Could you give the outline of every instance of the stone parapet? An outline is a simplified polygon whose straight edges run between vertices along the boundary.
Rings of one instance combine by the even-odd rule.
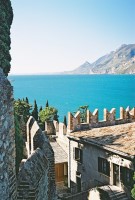
[[[36,149],[26,161],[27,162],[24,162],[20,170],[18,178],[18,192],[17,199],[44,199],[48,200],[48,171],[49,173],[48,161],[44,153],[40,148]]]
[[[47,136],[45,132],[44,132],[40,129],[38,124],[32,116],[28,119],[27,126],[27,137],[26,146],[28,154],[28,158],[24,164],[22,164],[22,167],[19,173],[18,184],[18,199],[21,199],[23,194],[24,194],[23,200],[24,199],[29,199],[31,198],[39,200],[41,199],[46,200],[55,200],[56,198],[55,174],[54,163],[54,153]],[[24,179],[24,174],[26,174],[26,176]],[[27,198],[25,196],[27,193]]]
[[[103,115],[104,117],[103,121],[99,120],[99,116],[98,109],[95,109],[95,111],[93,113],[88,110],[87,109],[86,116],[86,122],[84,123],[80,123],[80,121],[81,113],[79,113],[77,112],[74,116],[73,114],[69,112],[68,115],[68,123],[67,132],[77,131],[82,130],[87,130],[93,128],[97,128],[107,126],[109,126],[121,124],[133,122],[135,121],[135,107],[131,109],[128,106],[127,109],[125,109],[122,107],[120,107],[120,118],[117,118],[116,120],[116,109],[114,108],[111,109],[111,111],[108,111],[105,107]]]

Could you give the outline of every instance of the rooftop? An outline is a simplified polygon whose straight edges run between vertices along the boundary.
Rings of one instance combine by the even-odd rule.
[[[81,131],[70,133],[70,134],[69,138],[73,138],[78,140],[81,139],[99,146],[104,147],[121,152],[122,152],[129,155],[130,156],[134,156],[135,154],[135,122],[131,123],[125,124],[111,126],[99,128],[94,128],[90,130],[85,131]]]
[[[68,155],[67,154],[60,145],[56,142],[50,142],[51,145],[53,149],[54,153],[55,160],[55,164],[59,163],[63,163],[68,162]]]

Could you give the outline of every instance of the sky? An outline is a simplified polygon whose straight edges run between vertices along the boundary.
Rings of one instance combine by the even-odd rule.
[[[11,30],[11,54],[12,58],[11,65],[11,74],[40,74],[58,72],[73,70],[78,67],[86,61],[91,63],[100,57],[117,49],[123,44],[130,44],[135,43],[135,0],[37,0],[11,0],[14,13],[14,18]]]

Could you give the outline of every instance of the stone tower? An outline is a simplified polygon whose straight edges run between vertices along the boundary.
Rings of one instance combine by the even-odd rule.
[[[15,138],[14,121],[13,100],[13,89],[6,77],[7,76],[9,71],[10,71],[10,61],[11,59],[9,51],[10,49],[10,27],[12,22],[13,16],[13,14],[10,0],[0,0],[0,199],[3,200],[15,200],[16,198],[16,185],[15,164]]]

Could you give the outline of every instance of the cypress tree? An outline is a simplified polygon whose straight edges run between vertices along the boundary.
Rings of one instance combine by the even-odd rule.
[[[39,112],[43,110],[42,106],[40,106]]]
[[[63,122],[67,128],[67,120],[65,115],[64,117],[64,121]]]
[[[58,113],[54,114],[53,120],[57,121],[58,122],[59,122],[58,117],[60,117],[56,114]]]
[[[32,112],[32,116],[34,117],[37,122],[38,120],[38,109],[37,104],[35,99],[34,101],[34,108]]]
[[[26,98],[26,103],[30,104],[29,103],[29,101],[27,97]]]
[[[47,99],[46,106],[47,107],[49,107],[49,104]]]
[[[23,159],[23,138],[22,134],[20,130],[20,125],[18,116],[15,114],[15,139],[16,153],[16,173],[18,173],[20,164],[22,159]]]

